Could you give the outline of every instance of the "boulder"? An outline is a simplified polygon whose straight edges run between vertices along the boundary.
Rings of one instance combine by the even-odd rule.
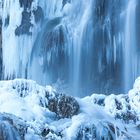
[[[77,114],[79,110],[79,105],[76,99],[73,97],[62,94],[59,94],[54,97],[48,100],[48,107],[50,111],[54,112],[61,118],[71,118],[72,116]]]

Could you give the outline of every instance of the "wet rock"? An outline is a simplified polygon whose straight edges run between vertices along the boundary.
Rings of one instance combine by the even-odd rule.
[[[30,29],[33,25],[31,22],[31,18],[30,20],[31,16],[31,12],[28,12],[24,10],[22,13],[22,19],[21,23],[15,30],[15,35],[19,36],[20,35],[24,34],[31,35],[32,33],[31,34]]]
[[[63,0],[63,6],[64,8],[65,4],[70,3],[72,1],[70,0]]]
[[[5,24],[4,25],[5,27],[9,25],[9,22],[10,18],[8,14],[5,20]]]
[[[22,19],[21,24],[25,24],[29,23],[31,19],[30,20],[31,16],[31,12],[23,11],[22,14]]]
[[[23,7],[25,8],[23,9],[31,8],[31,7],[33,0],[19,0],[20,6]]]
[[[29,30],[32,25],[32,24],[25,25],[24,23],[24,25],[20,25],[20,26],[16,28],[15,33],[16,36],[19,36],[23,34],[32,35],[32,31],[31,33]]]
[[[35,19],[36,24],[37,23],[44,18],[44,16],[42,8],[39,6],[37,6],[37,9],[34,9],[33,12]]]
[[[68,118],[72,117],[72,116],[77,114],[79,110],[79,105],[75,98],[71,97],[72,96],[68,96],[61,94],[56,95],[54,98],[48,100],[48,107],[50,111],[54,112],[61,118]]]

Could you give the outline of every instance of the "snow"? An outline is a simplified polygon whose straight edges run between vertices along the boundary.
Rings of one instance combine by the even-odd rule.
[[[139,112],[140,104],[140,77],[135,82],[134,86],[132,90],[130,90],[128,94],[120,95],[112,95],[114,94],[108,96],[104,95],[94,94],[81,99],[82,98],[76,98],[80,106],[79,113],[71,118],[57,118],[56,114],[50,111],[47,107],[48,101],[50,97],[54,97],[57,91],[50,86],[43,87],[39,85],[34,81],[31,80],[17,79],[9,81],[0,81],[0,113],[9,113],[21,118],[25,122],[28,127],[27,132],[25,136],[25,140],[35,140],[33,139],[39,140],[43,137],[48,140],[52,139],[61,140],[83,140],[87,138],[91,140],[95,137],[100,140],[102,138],[109,139],[110,135],[112,136],[114,140],[126,140],[130,139],[139,140],[140,134],[139,136],[139,131],[138,127],[140,118],[140,110]],[[131,112],[137,118],[135,121],[128,118],[125,120],[127,118],[117,118],[117,114],[121,115],[126,113]],[[45,130],[49,132],[45,132],[44,137],[42,133]],[[120,135],[116,135],[119,130]]]
[[[0,82],[0,112],[2,113],[4,112],[16,115],[17,116],[28,122],[28,124],[34,127],[36,127],[36,130],[38,129],[37,127],[44,126],[44,122],[45,123],[49,121],[50,122],[54,115],[54,113],[50,112],[47,108],[43,107],[46,103],[47,105],[47,101],[45,98],[45,88],[42,87],[38,85],[34,82],[29,80],[29,81],[18,79],[17,80],[11,81],[4,81]],[[51,87],[47,86],[46,88],[51,94],[52,90]],[[22,94],[22,98],[21,96]]]

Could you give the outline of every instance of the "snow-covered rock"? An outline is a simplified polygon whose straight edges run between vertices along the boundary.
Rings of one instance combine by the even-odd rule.
[[[104,110],[109,114],[116,119],[120,119],[126,123],[131,123],[129,122],[135,123],[139,121],[140,119],[140,109],[139,111],[140,105],[140,77],[136,79],[134,84],[133,89],[130,90],[128,94],[124,94],[116,95],[113,94],[108,96],[102,95],[94,94],[89,97],[85,97],[85,99],[88,99],[91,103],[101,105],[99,106],[103,106]]]
[[[75,98],[70,96],[67,96],[63,94],[59,94],[55,95],[55,97],[50,99],[49,101],[48,99],[48,107],[50,111],[54,112],[61,118],[67,118],[72,117],[72,116],[77,114],[79,110],[79,105]]]
[[[24,140],[24,138],[26,131],[27,127],[24,121],[17,117],[11,114],[1,113],[0,114],[0,140]]]
[[[8,140],[3,137],[3,133],[9,137],[10,135],[10,140],[14,139],[37,140],[104,140],[139,140],[140,134],[139,136],[140,128],[139,130],[140,120],[140,110],[139,112],[140,104],[140,77],[135,82],[134,87],[128,94],[120,95],[112,95],[114,94],[108,96],[104,95],[94,94],[81,99],[76,98],[66,95],[57,93],[55,89],[50,86],[43,87],[39,85],[35,82],[31,80],[18,79],[9,81],[1,81],[0,84],[0,135],[1,140]]]

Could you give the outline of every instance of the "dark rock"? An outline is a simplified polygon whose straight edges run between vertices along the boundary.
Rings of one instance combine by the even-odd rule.
[[[63,6],[64,8],[65,4],[70,3],[72,1],[70,0],[63,0]]]
[[[22,13],[22,19],[21,23],[15,30],[15,35],[19,36],[20,35],[24,34],[31,35],[32,33],[31,34],[30,29],[33,25],[31,22],[31,18],[30,20],[31,16],[31,12],[28,12],[24,10]]]
[[[116,99],[115,98],[116,109],[121,110],[122,110],[123,106],[122,106],[121,102],[120,102]]]
[[[61,94],[56,95],[54,98],[53,98],[49,100],[48,101],[48,107],[50,111],[54,112],[61,118],[68,118],[72,117],[72,116],[77,114],[79,110],[79,105],[75,98],[71,97],[72,96],[68,96]]]
[[[35,21],[36,23],[43,19],[44,17],[43,11],[41,7],[39,6],[38,5],[37,9],[33,10],[34,18],[35,16]]]
[[[105,97],[101,98],[94,98],[93,101],[94,104],[97,104],[101,106],[105,106]]]
[[[117,112],[115,118],[117,119],[121,119],[122,120],[126,123],[129,123],[131,121],[135,123],[138,121],[138,117],[133,113],[129,111],[125,112],[121,112],[120,114],[118,113]]]
[[[10,18],[8,14],[5,20],[4,26],[8,26],[9,24],[9,22]]]
[[[20,25],[20,26],[16,28],[15,33],[16,36],[19,36],[24,34],[31,35],[32,35],[32,31],[31,33],[29,30],[32,25],[33,24],[29,24],[27,25]]]
[[[31,16],[31,12],[23,11],[22,14],[22,19],[21,24],[25,24],[29,23],[31,19],[30,20]]]
[[[101,100],[98,100],[97,104],[102,106],[106,105],[104,103],[104,99],[99,99]]]
[[[49,134],[50,130],[51,129],[44,129],[41,134],[43,137],[47,136]]]
[[[31,8],[31,7],[33,0],[19,0],[20,6],[23,7],[25,8],[23,9]]]

